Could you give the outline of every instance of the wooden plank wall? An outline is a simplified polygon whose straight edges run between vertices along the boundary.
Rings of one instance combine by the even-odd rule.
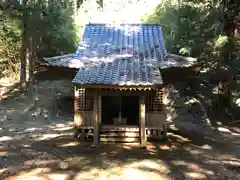
[[[79,96],[76,86],[74,96],[75,96],[74,101],[74,124],[77,126],[94,126],[94,122],[93,111],[79,111],[78,108],[78,100]],[[145,121],[146,127],[162,127],[166,122],[166,114],[164,108],[162,112],[146,112],[145,114],[146,116]],[[101,121],[101,94],[99,94],[98,97],[98,111],[100,119],[100,123]],[[128,93],[132,95],[132,92],[130,92]],[[142,97],[144,96],[140,96],[138,97]],[[112,95],[110,92],[109,94]],[[103,94],[106,95],[108,95],[107,94]],[[128,94],[127,92],[126,94]]]
[[[80,111],[79,108],[79,94],[78,89],[76,86],[74,89],[74,122],[75,126],[92,126],[94,125],[93,118],[93,111]]]

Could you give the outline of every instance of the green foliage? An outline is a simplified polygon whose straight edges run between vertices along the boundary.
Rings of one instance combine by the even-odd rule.
[[[179,51],[180,54],[183,55],[190,56],[190,51],[192,51],[188,48],[189,49],[185,48],[181,48]]]
[[[226,36],[221,35],[216,39],[215,43],[215,47],[217,48],[221,48],[226,45],[228,41],[228,37]]]
[[[73,52],[76,47],[76,30],[73,18],[74,14],[72,0],[49,0],[47,4],[45,0],[33,1],[27,0],[23,1],[15,0],[10,1],[4,1],[0,2],[0,16],[1,14],[0,25],[0,71],[3,72],[8,71],[10,66],[14,68],[14,64],[19,64],[20,50],[23,29],[26,28],[27,38],[32,38],[35,53],[40,59],[44,56],[49,56],[60,55],[58,54]],[[27,18],[25,24],[26,27],[24,27],[23,14],[27,14]]]
[[[97,5],[98,3],[98,8],[102,9],[103,7],[103,0],[96,0]],[[88,1],[86,0],[77,0],[77,8],[79,9],[81,5],[82,5],[84,1]]]
[[[19,52],[20,48],[21,32],[19,26],[20,28],[20,22],[18,19],[14,19],[7,16],[3,15],[0,20],[0,77],[7,75],[11,72],[12,73],[16,73],[18,66],[15,65],[19,64]]]
[[[239,34],[235,32],[237,28],[240,33],[240,16],[239,12],[240,8],[240,1],[238,0],[225,1],[207,0],[163,0],[156,9],[154,13],[144,18],[145,21],[155,23],[160,23],[163,27],[163,31],[166,44],[168,51],[185,55],[198,57],[204,66],[205,68],[205,77],[209,76],[208,79],[216,79],[216,81],[210,82],[217,84],[220,103],[228,108],[231,107],[232,97],[231,93],[235,99],[239,98],[239,76],[238,76],[240,67],[239,64],[239,57],[234,61],[235,56],[239,56],[238,52],[240,45]],[[232,77],[236,79],[232,83]]]
[[[63,5],[58,1],[60,0],[53,0],[51,4],[46,8],[45,7],[44,13],[40,19],[39,18],[40,27],[39,25],[40,35],[42,40],[39,45],[39,49],[37,53],[39,57],[48,56],[53,56],[58,54],[62,54],[75,51],[76,45],[76,40],[78,40],[76,36],[76,30],[73,18],[73,6],[71,2],[68,2],[68,4]],[[36,21],[36,17],[31,20]]]
[[[213,48],[208,44],[212,44],[217,34],[221,33],[221,25],[219,22],[219,13],[218,11],[219,5],[209,0],[193,1],[184,0],[182,1],[177,1],[163,0],[156,9],[154,13],[144,18],[145,21],[155,23],[160,23],[163,27],[163,31],[166,44],[168,50],[173,53],[182,53],[193,56],[201,56],[204,51],[208,48]]]

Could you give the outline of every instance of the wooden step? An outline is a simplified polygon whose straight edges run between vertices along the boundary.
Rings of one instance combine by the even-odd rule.
[[[104,131],[106,132],[101,132],[100,137],[139,137],[139,132],[125,132],[119,131],[115,132],[109,131]]]
[[[139,142],[139,138],[137,137],[101,137],[100,140],[102,142],[124,142],[128,143],[135,142]]]
[[[119,127],[104,127],[99,130],[101,131],[114,131],[112,132],[116,131],[129,132],[139,132],[139,128],[133,128]]]

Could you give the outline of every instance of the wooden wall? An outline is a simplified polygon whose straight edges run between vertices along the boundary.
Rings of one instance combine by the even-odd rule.
[[[82,111],[84,112],[80,112],[82,118],[82,122],[80,124],[77,119],[74,119],[74,124],[78,126],[91,126],[95,125],[93,123],[93,111]]]
[[[74,108],[75,112],[74,117],[74,124],[77,126],[94,126],[94,120],[93,109],[83,110],[79,110],[79,98],[82,98],[80,97],[79,96],[79,92],[77,88],[75,86],[75,99]],[[164,108],[162,108],[162,111],[158,112],[147,112],[145,113],[146,119],[145,117],[146,123],[146,127],[153,127],[158,128],[156,127],[161,127],[165,124],[166,120],[166,114]],[[129,92],[129,94],[132,94],[132,92]],[[92,91],[91,94],[93,93],[94,94]],[[104,95],[106,95],[105,93]],[[137,123],[136,125],[138,125]]]
[[[154,126],[156,127],[160,127],[164,125],[166,121],[166,115],[163,111],[162,113],[146,113],[146,127],[150,127]],[[94,125],[93,118],[93,111],[83,111],[85,112],[81,112],[81,115],[83,119],[83,122],[81,124],[82,126],[92,126]],[[75,123],[74,121],[74,124],[79,125],[80,125],[80,124],[80,123],[76,121]]]
[[[163,110],[163,112],[155,113],[146,113],[146,127],[162,127],[166,122],[166,114]]]

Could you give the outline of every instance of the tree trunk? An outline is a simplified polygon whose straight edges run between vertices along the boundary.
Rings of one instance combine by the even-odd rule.
[[[29,39],[29,87],[32,87],[34,79],[34,75],[33,71],[34,65],[34,57],[33,44],[32,40],[33,40],[31,36]]]
[[[26,63],[27,53],[27,26],[26,28],[27,24],[27,15],[25,10],[23,13],[22,22],[23,26],[22,35],[22,40],[20,52],[20,59],[21,65],[20,69],[21,67],[20,74],[20,88],[21,92],[27,91],[26,90],[27,85],[26,76],[26,69],[27,61]]]
[[[234,21],[235,17],[234,0],[223,0],[222,2],[224,13],[223,29],[223,33],[227,36],[227,42],[222,48],[220,53],[219,66],[224,72],[223,76],[219,82],[219,86],[218,86],[221,103],[226,108],[230,108],[232,103],[232,95],[231,90],[232,82],[233,76],[232,78],[231,62],[232,56],[235,48],[234,41],[235,35],[234,37],[235,26]]]

